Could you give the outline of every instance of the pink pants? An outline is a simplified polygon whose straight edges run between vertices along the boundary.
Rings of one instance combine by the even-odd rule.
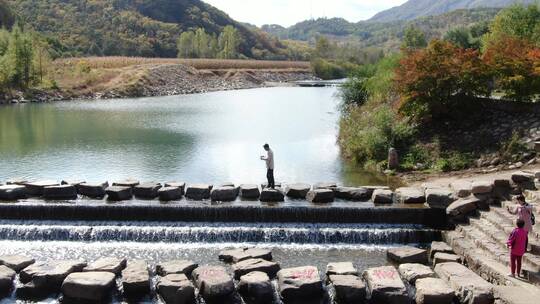
[[[516,274],[516,269],[519,276],[521,273],[522,260],[522,256],[519,256],[511,254],[510,265],[511,263],[511,272],[512,274]]]

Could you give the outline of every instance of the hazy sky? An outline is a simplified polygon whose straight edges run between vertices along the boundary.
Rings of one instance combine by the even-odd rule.
[[[258,25],[267,24],[279,24],[285,26],[289,26],[312,17],[342,17],[353,22],[368,19],[378,12],[402,4],[408,0],[203,0],[227,13],[233,18],[242,22],[246,22]]]

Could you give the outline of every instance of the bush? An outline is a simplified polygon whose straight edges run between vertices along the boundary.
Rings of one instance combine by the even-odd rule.
[[[355,69],[359,66],[352,63],[343,61],[335,62],[330,61],[318,58],[311,62],[311,66],[313,71],[316,76],[324,80],[340,79],[344,78]]]
[[[368,99],[369,95],[366,86],[366,78],[351,77],[339,88],[339,94],[342,100],[342,112],[347,110],[351,106],[358,106],[364,104]]]

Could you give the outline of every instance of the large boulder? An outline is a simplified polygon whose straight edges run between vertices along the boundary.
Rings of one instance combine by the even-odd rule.
[[[327,189],[317,189],[309,191],[306,197],[307,200],[312,203],[329,203],[334,201],[335,195],[333,190]]]
[[[38,181],[34,182],[28,182],[24,184],[27,190],[27,194],[30,196],[42,196],[45,187],[56,186],[60,185],[58,182],[54,181]]]
[[[267,249],[255,248],[241,248],[237,249],[233,249],[221,251],[219,254],[219,259],[225,262],[230,263],[237,263],[244,260],[251,259],[263,259],[268,261],[272,261],[272,251]]]
[[[16,276],[16,272],[12,269],[6,266],[2,265],[0,265],[0,296],[4,295],[12,290],[13,286],[13,280]]]
[[[449,283],[451,288],[453,289],[455,293],[462,303],[471,304],[490,304],[494,303],[493,285],[486,281],[471,270],[460,264],[452,262],[447,263],[440,263],[435,266],[435,273],[442,279]]]
[[[402,247],[391,248],[387,250],[387,257],[391,260],[396,262],[400,264],[407,263],[418,263],[423,264],[427,263],[427,251],[423,249],[418,248],[409,246],[404,246]]]
[[[461,257],[455,254],[449,253],[437,252],[439,253],[435,253],[433,259],[433,264],[434,266],[440,263],[452,262],[461,263],[462,260]]]
[[[444,253],[453,253],[453,249],[447,243],[443,242],[432,241],[430,248],[430,258],[433,258],[435,254],[439,252]]]
[[[128,200],[132,199],[133,194],[132,193],[132,189],[131,187],[119,186],[111,186],[106,189],[107,199],[111,201],[119,201]]]
[[[472,184],[471,193],[475,195],[488,194],[492,192],[494,186],[492,181],[474,181]]]
[[[133,193],[137,198],[148,199],[154,199],[158,197],[158,190],[162,188],[162,185],[158,183],[143,183],[145,184],[140,184],[135,186],[133,189]]]
[[[425,194],[426,198],[426,204],[431,208],[442,209],[446,209],[451,203],[455,201],[453,193],[450,189],[440,188],[431,188],[426,190]]]
[[[313,266],[306,266],[304,267],[288,268],[280,270],[277,275],[278,277],[278,285],[281,296],[285,301],[294,300],[301,300],[319,297],[323,291],[322,281],[318,269]]]
[[[89,265],[82,270],[85,272],[110,272],[116,275],[120,275],[123,269],[126,268],[127,263],[126,259],[112,258],[100,258],[92,263],[88,264]]]
[[[193,271],[193,276],[200,294],[205,300],[211,299],[212,300],[221,298],[231,295],[235,290],[235,286],[233,280],[224,267],[218,266],[201,266]]]
[[[366,296],[366,285],[362,279],[355,275],[330,275],[329,280],[334,288],[336,297],[339,303],[364,303]]]
[[[86,263],[79,261],[74,261],[67,260],[63,261],[55,261],[34,263],[21,271],[19,277],[20,281],[25,285],[17,287],[17,296],[23,298],[40,298],[60,291],[62,284],[67,276],[72,273],[81,271],[86,265]]]
[[[156,273],[160,276],[166,276],[170,274],[184,274],[190,278],[193,270],[197,268],[198,264],[192,261],[188,260],[172,260],[156,265]]]
[[[284,200],[284,196],[283,192],[277,189],[273,189],[265,188],[261,193],[259,199],[262,202],[283,202]]]
[[[211,200],[215,202],[226,202],[235,201],[237,197],[238,193],[238,192],[237,188],[229,186],[223,186],[225,187],[220,187],[212,189],[211,194]]]
[[[364,273],[364,277],[367,283],[368,289],[371,295],[371,301],[374,303],[397,304],[403,304],[410,303],[407,290],[396,269],[392,266],[383,266],[381,267],[369,268]]]
[[[12,201],[20,199],[23,199],[27,197],[27,189],[25,186],[17,185],[2,185],[4,186],[0,186],[0,200]]]
[[[403,204],[423,204],[425,201],[425,195],[424,190],[420,188],[406,187],[401,187],[403,188],[398,188],[396,191],[396,197],[398,201],[399,202]]]
[[[451,216],[467,215],[473,212],[478,209],[478,204],[481,202],[479,198],[474,197],[471,197],[467,198],[463,198],[456,201],[449,205],[446,210],[446,213]]]
[[[124,187],[128,187],[133,188],[141,183],[137,180],[129,179],[121,181],[113,182],[112,186]]]
[[[426,278],[435,277],[435,274],[431,268],[425,265],[416,263],[407,263],[399,265],[398,270],[402,278],[413,285],[418,279]]]
[[[372,196],[372,200],[374,204],[392,204],[394,200],[394,194],[391,190],[387,189],[375,189],[373,192]]]
[[[528,183],[534,183],[535,178],[535,174],[529,172],[519,171],[512,173],[512,174],[511,178],[513,182],[517,184]]]
[[[235,279],[239,279],[242,276],[251,272],[262,272],[266,273],[269,277],[273,278],[280,269],[280,265],[278,263],[258,258],[253,259],[249,259],[241,261],[233,265],[232,267],[234,274]]]
[[[325,189],[332,190],[336,188],[337,186],[337,184],[332,182],[321,182],[313,185],[313,189],[315,190],[320,189]]]
[[[449,286],[447,282],[437,278],[423,278],[416,281],[416,304],[452,304],[455,296],[454,290]]]
[[[91,198],[101,198],[105,197],[106,194],[105,189],[109,186],[108,182],[103,182],[105,183],[84,183],[80,184],[77,186],[78,194]]]
[[[353,201],[366,201],[370,200],[372,195],[373,191],[370,190],[366,188],[360,187],[357,188],[353,187],[337,187],[333,189],[336,198],[341,199]]]
[[[334,275],[358,275],[358,271],[355,267],[352,262],[335,262],[333,263],[329,263],[327,266],[326,270],[326,274],[327,276]]]
[[[191,282],[186,276],[185,274],[171,274],[159,278],[156,287],[157,292],[160,297],[164,303],[169,304],[190,304],[195,303],[195,288]]]
[[[182,182],[181,182],[169,182],[164,184],[165,187],[170,187],[179,188],[183,197],[184,193],[185,195],[186,183]]]
[[[166,186],[158,190],[158,195],[160,200],[164,202],[168,202],[176,200],[180,200],[183,196],[183,191],[181,188],[177,187]]]
[[[206,200],[210,198],[210,192],[212,187],[211,185],[203,184],[194,184],[188,186],[185,194],[186,198],[193,200]]]
[[[286,196],[287,196],[294,199],[305,199],[308,192],[310,191],[311,187],[309,184],[295,183],[297,184],[288,184],[285,188],[285,192]]]
[[[95,301],[99,302],[109,297],[114,289],[115,287],[115,276],[113,273],[103,272],[84,272],[80,273],[73,273],[67,276],[62,285],[62,292],[64,296],[70,299],[89,301]]]
[[[271,281],[267,274],[263,272],[254,271],[240,277],[238,288],[239,292],[246,298],[250,300],[250,303],[272,303],[274,299],[274,293]]]
[[[126,268],[122,272],[122,283],[124,296],[129,299],[138,299],[144,296],[150,292],[150,277],[149,272],[148,265],[145,261],[139,260],[134,261],[129,261]]]
[[[246,199],[258,199],[260,195],[260,191],[258,186],[254,184],[242,184],[240,187],[240,194],[241,198]]]
[[[73,200],[77,198],[77,191],[75,186],[71,185],[60,185],[58,186],[49,186],[44,188],[43,191],[43,198],[49,200]]]
[[[12,269],[17,272],[19,272],[25,268],[35,263],[34,259],[26,256],[18,255],[7,255],[3,256],[0,256],[0,265],[4,265]]]
[[[460,198],[465,198],[471,195],[472,193],[472,184],[470,181],[462,180],[458,180],[451,183],[451,188],[453,189],[454,195]]]

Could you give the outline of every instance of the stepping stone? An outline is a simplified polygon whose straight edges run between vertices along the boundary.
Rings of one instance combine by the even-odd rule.
[[[164,187],[171,187],[180,188],[182,195],[182,197],[185,193],[186,185],[186,183],[182,182],[168,182],[170,183],[165,183]]]
[[[187,188],[185,196],[189,199],[194,200],[206,200],[210,198],[211,185],[201,184],[195,184],[193,185],[189,185]]]
[[[58,184],[60,183],[53,181],[39,181],[35,182],[29,182],[24,184],[27,189],[27,194],[30,196],[42,196],[45,187],[56,186],[60,185]]]
[[[471,195],[472,191],[472,183],[468,181],[461,180],[457,180],[459,181],[456,181],[451,184],[451,188],[453,189],[455,195],[460,198],[465,198]]]
[[[280,182],[275,182],[275,188],[280,188],[282,187],[282,183]],[[261,189],[263,189],[263,190],[268,187],[267,184],[269,183],[264,182],[266,183],[262,183],[261,185]]]
[[[313,189],[315,190],[319,189],[323,189],[334,190],[334,188],[337,188],[337,184],[332,182],[320,182],[322,183],[317,183],[313,185]]]
[[[142,184],[136,185],[133,189],[133,193],[137,198],[148,199],[154,199],[158,197],[158,190],[163,187],[158,183],[144,183],[146,184]]]
[[[329,280],[335,289],[335,293],[338,303],[363,303],[366,297],[366,285],[362,279],[355,275],[330,275]]]
[[[334,201],[335,195],[333,190],[325,189],[315,189],[317,190],[313,190],[309,191],[306,197],[307,200],[312,203],[329,203]]]
[[[470,198],[466,198],[460,199],[451,204],[446,210],[446,213],[451,216],[467,215],[474,211],[478,209],[478,205],[480,202],[479,198],[473,197],[468,197]]]
[[[195,303],[195,288],[185,274],[171,274],[159,278],[156,287],[157,293],[166,304],[184,304]]]
[[[226,182],[228,183],[224,183],[220,185],[220,188],[226,187],[230,187],[234,188],[236,192],[236,196],[238,196],[239,195],[240,187],[235,186],[235,184],[231,182]]]
[[[294,300],[301,300],[319,297],[323,291],[322,281],[318,269],[313,266],[289,268],[280,270],[277,275],[278,279],[279,293],[280,291],[281,296],[285,301]]]
[[[73,273],[67,276],[62,285],[62,292],[64,296],[70,299],[93,301],[102,301],[110,296],[115,286],[115,276],[113,273],[103,272],[84,272],[80,273]]]
[[[111,186],[106,189],[107,199],[111,201],[119,201],[128,200],[132,199],[133,196],[131,187],[121,186]]]
[[[326,270],[326,274],[327,276],[334,275],[358,275],[358,271],[357,270],[354,266],[352,262],[337,262],[333,263],[329,263],[327,266]]]
[[[442,209],[446,209],[451,203],[455,201],[452,190],[447,189],[434,188],[436,189],[427,189],[425,193],[426,197],[426,204],[431,208]]]
[[[471,270],[460,264],[452,262],[447,263],[440,263],[435,266],[435,272],[440,278],[449,283],[450,286],[454,291],[456,295],[460,300],[462,302],[477,304],[489,304],[494,303],[493,285],[486,281]]]
[[[258,258],[254,259],[249,259],[241,261],[233,265],[232,267],[234,274],[235,279],[239,279],[242,276],[251,272],[263,272],[267,274],[271,278],[275,277],[276,274],[281,268],[279,264],[275,262],[265,260],[263,259]]]
[[[166,202],[177,200],[180,200],[183,196],[183,191],[181,188],[177,187],[172,187],[168,186],[170,187],[165,187],[158,190],[158,195],[160,200]]]
[[[2,185],[4,186],[0,186],[0,200],[13,201],[20,199],[23,199],[27,197],[27,189],[25,186],[17,185]]]
[[[19,279],[24,285],[16,289],[17,297],[26,298],[39,298],[60,292],[62,284],[67,276],[75,272],[80,272],[86,266],[85,262],[80,261],[60,260],[61,261],[39,262],[31,265],[20,272]]]
[[[272,251],[267,249],[255,248],[242,248],[238,249],[225,250],[219,253],[219,259],[227,263],[237,263],[244,260],[251,259],[263,259],[268,261],[272,261]]]
[[[110,258],[100,258],[83,269],[84,272],[110,272],[116,275],[120,275],[122,271],[126,266],[127,262],[126,259]]]
[[[16,272],[12,269],[4,265],[0,265],[0,295],[4,295],[12,290],[13,286],[13,281],[16,275]]]
[[[449,286],[447,282],[437,278],[424,278],[416,281],[416,304],[452,304],[455,296],[454,290]]]
[[[431,243],[430,250],[430,258],[433,259],[434,255],[439,252],[444,253],[453,253],[453,249],[448,244],[444,242],[439,242],[435,241]]]
[[[191,277],[192,271],[198,267],[198,264],[188,260],[174,260],[166,262],[156,265],[156,273],[160,276],[166,276],[170,274],[184,274],[189,277]]]
[[[280,191],[276,189],[264,189],[261,193],[259,200],[262,202],[283,202],[284,200],[284,194]]]
[[[211,200],[215,202],[226,202],[235,201],[237,197],[238,191],[236,188],[227,186],[228,187],[224,187],[214,188],[211,192]]]
[[[407,263],[418,263],[423,264],[427,263],[427,251],[423,249],[418,248],[409,246],[402,246],[404,247],[391,248],[387,250],[387,257],[391,260],[396,262],[400,264]]]
[[[435,253],[433,260],[433,266],[434,266],[440,263],[452,262],[461,263],[462,260],[460,256],[453,254],[438,252],[439,253]]]
[[[76,187],[76,188],[81,184],[85,183],[85,181],[81,180],[62,180],[60,184],[63,185],[71,185]]]
[[[535,174],[522,171],[512,173],[511,178],[513,182],[517,184],[526,183],[534,183],[535,178]]]
[[[75,186],[71,185],[61,185],[59,186],[49,186],[44,188],[43,193],[43,198],[49,200],[73,200],[77,198],[77,191]]]
[[[245,297],[249,299],[253,303],[272,303],[274,297],[274,293],[271,281],[267,274],[263,272],[254,271],[240,277],[238,288],[239,292]]]
[[[399,265],[398,270],[402,278],[407,281],[413,285],[418,279],[429,278],[435,277],[435,274],[431,268],[427,266],[421,264],[413,263],[407,263]]]
[[[476,181],[472,183],[471,193],[476,195],[477,194],[484,194],[491,193],[493,189],[493,183],[489,181]]]
[[[18,273],[19,272],[25,268],[35,263],[35,259],[24,256],[18,255],[7,255],[5,256],[0,256],[0,265],[4,265],[12,269],[16,272]]]
[[[350,187],[338,187],[333,189],[336,198],[341,199],[343,199],[351,201],[367,201],[371,199],[373,191],[362,187],[358,188]]]
[[[407,290],[396,269],[392,266],[381,266],[383,267],[370,268],[364,272],[364,277],[367,283],[368,289],[371,295],[371,301],[374,303],[399,304],[410,303],[410,300],[408,296]]]
[[[193,271],[193,276],[200,294],[205,300],[212,299],[217,299],[225,297],[231,294],[235,291],[235,288],[233,280],[224,267],[218,266],[201,266]]]
[[[285,191],[286,196],[295,199],[305,199],[308,192],[310,191],[311,187],[309,184],[295,183],[297,184],[290,184],[286,186]]]
[[[136,186],[140,184],[140,182],[136,180],[132,180],[128,179],[123,181],[113,182],[112,186],[124,187],[128,187],[133,188]]]
[[[11,178],[7,180],[6,180],[5,184],[8,185],[19,185],[24,186],[27,182],[28,184],[28,180],[20,178]]]
[[[373,192],[372,196],[372,200],[374,204],[393,204],[394,200],[394,194],[391,190],[383,189],[375,189]]]
[[[129,261],[126,268],[122,272],[122,283],[124,296],[129,299],[139,299],[146,295],[146,294],[150,293],[150,277],[149,272],[148,265],[145,261],[137,260],[135,261]]]
[[[421,204],[425,203],[425,194],[423,190],[424,189],[409,187],[401,187],[403,188],[398,188],[396,191],[396,195],[397,201],[403,204]]]
[[[246,199],[258,199],[260,195],[260,191],[258,186],[253,184],[242,184],[240,187],[240,197]]]
[[[77,186],[77,190],[80,195],[85,196],[91,198],[95,198],[100,199],[104,197],[105,197],[106,193],[105,189],[109,187],[108,181],[103,183],[83,183]]]

